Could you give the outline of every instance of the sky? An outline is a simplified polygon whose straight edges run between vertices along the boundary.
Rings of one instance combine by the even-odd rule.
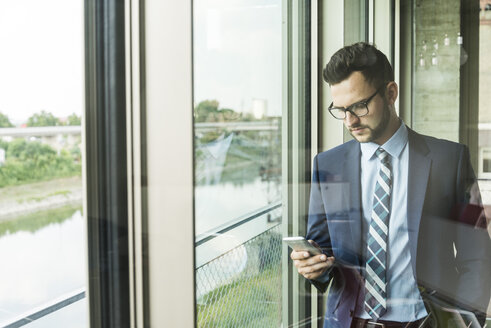
[[[65,117],[73,113],[81,115],[84,108],[84,88],[83,0],[0,0],[0,112],[7,115],[13,124],[23,124],[32,115],[43,110],[53,113],[56,117]],[[265,115],[281,115],[282,65],[281,0],[195,0],[194,33],[194,77],[195,103],[208,99],[219,100],[221,109],[225,107],[246,112],[265,111]]]
[[[48,111],[59,117],[65,117],[73,113],[80,115],[84,107],[83,54],[83,0],[0,0],[0,112],[7,115],[13,124],[17,125],[23,123],[33,114],[42,110]]]
[[[269,116],[281,115],[282,85],[282,13],[281,0],[202,0],[194,2],[194,15],[193,19],[194,35],[194,100],[196,104],[203,100],[218,100],[221,108],[230,108],[236,111],[253,113],[258,110]]]

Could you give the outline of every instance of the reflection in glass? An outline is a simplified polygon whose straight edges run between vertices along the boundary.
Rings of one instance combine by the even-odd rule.
[[[479,32],[479,111],[478,140],[478,160],[479,172],[478,170],[479,185],[482,195],[482,199],[487,219],[490,220],[491,216],[491,103],[489,100],[489,86],[491,82],[491,65],[489,59],[491,52],[491,11],[487,10],[485,3],[481,0],[481,6]],[[491,234],[491,225],[488,221],[488,228]],[[491,314],[491,307],[487,312]]]
[[[196,268],[198,321],[199,327],[216,327],[279,326],[281,321],[281,242],[279,226],[281,219],[281,132],[282,9],[280,0],[227,1],[223,0],[200,0],[194,2],[193,18],[194,36],[195,193]]]
[[[281,16],[280,1],[203,1],[195,2],[194,33],[194,79],[196,162],[196,232],[199,234],[259,207],[280,199],[279,183],[281,174],[280,148],[281,134]]]
[[[477,19],[477,15],[473,16],[461,10],[466,10],[461,1],[450,0],[445,2],[442,7],[436,9],[430,1],[416,1],[413,30],[415,34],[414,46],[416,53],[422,53],[421,40],[431,38],[436,34],[445,34],[443,41],[444,45],[435,52],[436,65],[423,69],[416,63],[414,68],[413,87],[413,128],[421,133],[458,142],[464,140],[468,143],[474,167],[479,182],[467,188],[468,206],[462,210],[462,219],[466,221],[468,217],[477,218],[476,225],[490,229],[489,220],[491,216],[491,186],[489,182],[490,176],[486,171],[489,162],[487,160],[491,137],[491,114],[488,96],[488,86],[491,81],[489,58],[491,34],[490,23],[481,10],[480,19],[479,44],[474,43],[471,36],[464,47],[464,31],[469,31],[473,27],[461,25],[470,17]],[[477,100],[471,90],[475,90],[477,81],[468,76],[476,63],[471,61],[471,55],[479,61],[479,125],[475,120],[477,113],[475,105]],[[487,303],[482,302],[480,310],[485,312]],[[468,237],[465,243],[470,243],[472,238]],[[475,233],[476,230],[469,230],[467,234]],[[476,190],[480,192],[480,197],[476,197]],[[474,52],[479,48],[479,56]],[[491,314],[491,306],[486,311]],[[436,11],[429,13],[429,9]],[[478,139],[473,139],[478,134]]]
[[[0,323],[40,306],[66,293],[79,289],[85,285],[86,268],[84,260],[85,256],[85,223],[79,207],[63,207],[58,209],[38,212],[29,215],[19,216],[7,221],[0,222],[0,256],[5,263],[9,263],[9,270],[4,270],[0,284],[0,307],[2,311],[0,315]],[[79,320],[86,318],[84,312]]]
[[[459,138],[460,84],[460,64],[461,56],[460,47],[454,40],[447,46],[440,46],[441,41],[445,43],[444,35],[455,37],[460,30],[460,1],[450,0],[440,4],[430,1],[414,1],[414,9],[413,32],[414,36],[413,47],[414,55],[418,56],[413,67],[414,75],[413,94],[412,127],[420,133],[458,142]]]

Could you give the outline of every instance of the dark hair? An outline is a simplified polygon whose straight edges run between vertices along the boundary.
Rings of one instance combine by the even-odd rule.
[[[331,85],[339,83],[346,79],[355,71],[360,71],[364,76],[366,80],[377,88],[389,82],[394,81],[394,74],[393,69],[386,56],[379,50],[375,46],[365,42],[360,42],[344,47],[339,50],[333,55],[323,71],[324,80]]]

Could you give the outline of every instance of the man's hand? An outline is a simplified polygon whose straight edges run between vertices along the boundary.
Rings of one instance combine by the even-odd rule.
[[[328,257],[324,254],[319,255],[311,256],[309,252],[305,251],[297,251],[293,250],[290,256],[294,264],[298,271],[298,273],[308,279],[315,279],[319,277],[327,271],[333,265],[335,258],[333,257]],[[320,249],[320,247],[312,240],[308,240],[311,244]]]

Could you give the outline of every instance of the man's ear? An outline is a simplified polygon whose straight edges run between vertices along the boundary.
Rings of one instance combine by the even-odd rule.
[[[398,96],[398,85],[393,81],[392,81],[387,84],[386,89],[385,96],[387,101],[389,105],[393,105],[395,102]]]

